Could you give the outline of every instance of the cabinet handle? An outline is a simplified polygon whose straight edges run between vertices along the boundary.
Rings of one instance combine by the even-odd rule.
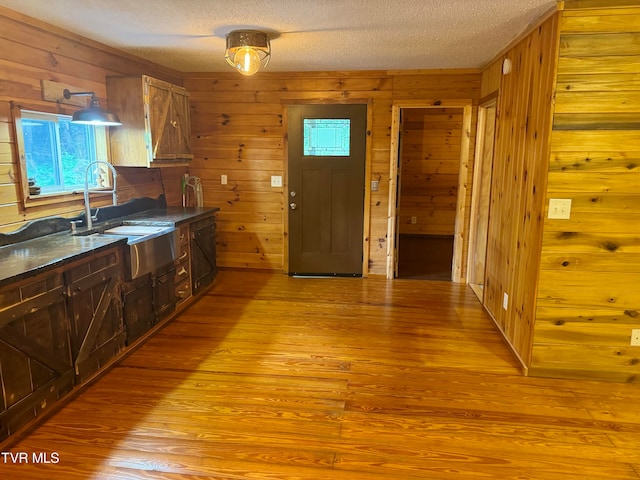
[[[188,256],[188,252],[185,250],[179,258],[178,260],[181,260],[187,257]]]

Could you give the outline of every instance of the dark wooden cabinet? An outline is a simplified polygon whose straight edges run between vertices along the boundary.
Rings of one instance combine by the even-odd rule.
[[[117,245],[97,249],[90,254],[56,267],[43,267],[31,276],[0,288],[0,441],[31,422],[77,386],[96,375],[131,343],[179,310],[189,305],[188,300],[206,288],[214,281],[217,271],[216,262],[215,215],[198,216],[196,221],[182,223],[176,232],[179,251],[177,260],[150,274],[125,282],[125,267],[123,246]]]
[[[119,354],[125,346],[125,333],[122,313],[121,288],[124,276],[121,249],[114,248],[91,257],[89,260],[77,263],[67,268],[64,274],[68,290],[70,334],[72,357],[78,382],[82,382]]]
[[[123,313],[126,332],[126,336],[127,344],[131,344],[142,335],[148,331],[155,323],[156,315],[154,304],[151,300],[154,295],[153,280],[151,274],[147,274],[126,283],[123,288]]]
[[[175,266],[172,263],[158,270],[154,278],[153,298],[153,302],[156,313],[156,320],[161,321],[175,311],[176,301],[174,284],[175,270]]]
[[[67,322],[66,290],[60,269],[3,288],[0,292],[0,438],[6,437],[40,414],[62,396],[73,388],[74,376]]]
[[[191,245],[191,261],[192,291],[194,295],[212,283],[217,273],[216,258],[215,230],[216,228],[215,217],[211,216],[191,223],[190,227]]]
[[[0,293],[0,439],[5,438],[38,416],[55,402],[114,358],[124,348],[124,333],[121,308],[120,291],[123,276],[120,249],[114,247],[89,258],[56,268],[3,288]]]

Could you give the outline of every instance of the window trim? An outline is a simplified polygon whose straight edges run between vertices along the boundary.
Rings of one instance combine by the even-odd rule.
[[[28,105],[11,103],[12,117],[15,135],[15,154],[17,161],[18,176],[20,199],[22,205],[25,210],[30,208],[53,204],[59,204],[72,202],[83,201],[83,189],[70,191],[50,193],[42,193],[34,196],[29,193],[28,176],[25,153],[24,137],[21,123],[23,111],[54,115],[72,115],[73,113],[60,108],[55,109],[44,105]],[[110,163],[109,128],[96,129],[96,142],[104,136],[105,148],[105,156],[96,159]],[[92,188],[91,191],[111,189],[110,185],[102,188]],[[109,171],[109,185],[113,182]]]

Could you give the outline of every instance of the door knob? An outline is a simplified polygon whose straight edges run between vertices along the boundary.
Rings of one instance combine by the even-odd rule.
[[[298,194],[294,191],[291,191],[290,194],[291,197],[294,197]]]
[[[290,208],[293,210],[295,210],[297,208],[297,204],[293,202],[289,204]]]

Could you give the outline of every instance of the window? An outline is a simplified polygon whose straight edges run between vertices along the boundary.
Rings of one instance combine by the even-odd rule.
[[[85,173],[91,189],[108,187],[110,183],[108,173],[101,169],[91,169],[87,174],[87,166],[94,161],[107,159],[106,128],[104,127],[71,123],[71,116],[25,110],[21,110],[16,122],[23,180],[28,180],[29,186],[28,198],[33,198],[39,195],[71,193],[84,190]]]
[[[349,156],[350,152],[350,119],[303,119],[303,133],[304,141],[303,154],[306,156]]]

